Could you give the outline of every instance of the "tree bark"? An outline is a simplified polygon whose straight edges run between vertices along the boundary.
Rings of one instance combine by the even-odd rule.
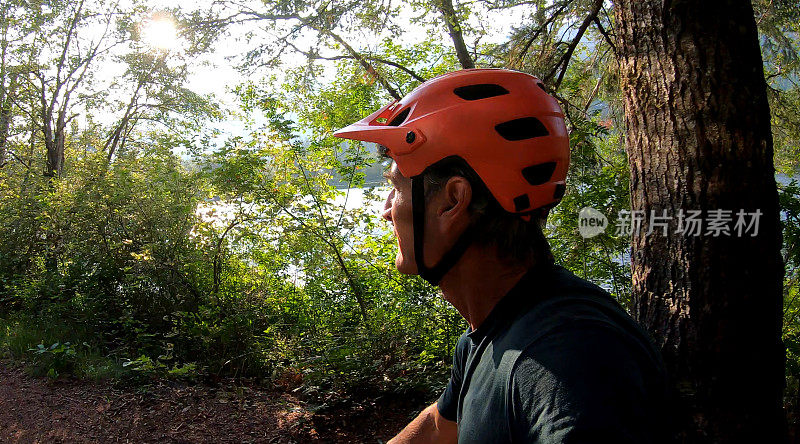
[[[644,210],[649,220],[652,209],[659,215],[665,210],[676,219],[680,211],[701,210],[704,225],[700,236],[677,233],[674,219],[668,236],[632,232],[632,272],[636,315],[661,347],[675,389],[676,437],[685,442],[781,442],[786,438],[782,403],[785,350],[781,342],[783,264],[780,257],[781,237],[769,111],[756,26],[750,1],[711,1],[615,0],[617,47],[625,110],[626,146],[630,162],[632,210]],[[715,210],[732,210],[731,235],[712,236],[706,225]],[[740,236],[733,230],[739,209],[749,213],[761,212],[757,237],[751,231]]]

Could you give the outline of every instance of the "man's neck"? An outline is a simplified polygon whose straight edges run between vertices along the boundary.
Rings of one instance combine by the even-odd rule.
[[[526,266],[519,264],[513,264],[499,259],[494,249],[480,248],[472,245],[464,254],[456,265],[444,276],[439,285],[445,300],[452,304],[467,321],[473,330],[477,329],[483,322],[498,302],[515,286],[528,270]]]

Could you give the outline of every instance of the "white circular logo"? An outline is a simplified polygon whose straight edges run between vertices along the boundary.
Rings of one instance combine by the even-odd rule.
[[[604,214],[597,210],[591,207],[585,207],[580,210],[578,227],[580,235],[584,238],[591,238],[603,233],[608,225],[608,220]]]

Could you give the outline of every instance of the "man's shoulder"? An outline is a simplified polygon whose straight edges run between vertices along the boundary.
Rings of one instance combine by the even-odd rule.
[[[635,378],[627,378],[623,375],[630,372],[655,376],[662,370],[660,359],[654,355],[651,345],[643,338],[610,323],[591,320],[583,320],[552,329],[520,350],[509,369],[511,380],[524,385],[553,378],[562,382],[569,381],[587,381],[590,374],[635,382]]]
[[[598,285],[578,277],[561,267],[556,267],[555,274],[549,285],[550,296],[524,313],[513,323],[512,327],[523,330],[531,340],[524,347],[530,346],[537,340],[549,337],[554,340],[567,332],[572,331],[566,336],[579,338],[600,333],[605,338],[614,343],[624,343],[635,348],[637,352],[645,353],[647,358],[660,365],[661,358],[650,336],[639,323],[634,320],[616,299]]]
[[[459,404],[459,435],[469,442],[497,441],[498,436],[518,437],[523,442],[561,442],[565,436],[573,437],[576,430],[600,431],[594,427],[607,420],[602,406],[613,401],[614,391],[624,391],[623,396],[640,396],[642,384],[649,391],[648,376],[639,376],[648,365],[650,350],[643,342],[634,322],[607,292],[559,267],[530,274],[504,299],[486,336],[462,336],[453,363],[463,369],[464,385]],[[631,399],[616,407],[613,412],[627,414],[643,403]],[[468,345],[471,340],[471,348],[464,350],[472,360],[459,360],[461,346]],[[643,382],[627,381],[626,371]]]
[[[634,423],[647,424],[663,392],[665,378],[660,355],[646,333],[605,290],[562,270],[562,277],[551,284],[552,295],[518,317],[509,329],[508,338],[496,344],[514,357],[506,368],[509,385],[508,397],[513,435],[531,437],[530,433],[537,433],[539,438],[546,436],[557,442],[568,435],[587,432],[592,436],[614,436],[624,441],[636,442],[649,434]],[[620,416],[636,420],[621,422]]]
[[[642,362],[658,366],[660,359],[647,335],[638,325],[608,293],[599,287],[575,276],[562,268],[556,267],[548,278],[537,281],[530,278],[515,294],[518,309],[505,326],[494,334],[488,344],[479,368],[494,373],[500,387],[506,386],[521,359],[530,359],[532,354],[540,358],[539,363],[551,358],[548,353],[573,364],[580,365],[573,355],[580,352],[584,344],[594,343],[598,350],[604,348],[622,348],[634,355]],[[531,292],[527,298],[525,292]]]
[[[543,317],[550,315],[554,311],[573,310],[613,312],[627,316],[624,310],[616,300],[605,290],[599,286],[585,279],[579,277],[561,266],[557,265],[531,275],[520,281],[519,286],[516,290],[519,304],[519,317],[532,311]]]
[[[547,385],[549,381],[588,381],[588,371],[594,377],[606,378],[613,374],[623,378],[627,372],[632,372],[650,382],[661,383],[665,375],[661,356],[650,337],[644,330],[609,293],[598,286],[576,276],[563,269],[558,269],[556,278],[549,284],[550,295],[520,314],[511,324],[507,331],[497,337],[493,345],[495,352],[506,356],[504,369],[507,373],[508,380],[533,387],[531,380]],[[577,393],[592,393],[585,389]]]
[[[556,331],[522,351],[512,367],[509,377],[509,391],[507,397],[511,435],[522,441],[561,442],[580,438],[613,442],[649,442],[654,440],[654,431],[660,427],[658,416],[664,399],[665,381],[659,364],[652,361],[617,331],[601,324],[586,323]]]
[[[619,330],[638,337],[647,337],[638,325],[609,293],[593,283],[578,277],[561,267],[556,266],[541,280],[528,279],[519,290],[519,309],[506,330],[494,339],[498,345],[505,344],[520,351],[556,330],[578,326],[584,323]]]

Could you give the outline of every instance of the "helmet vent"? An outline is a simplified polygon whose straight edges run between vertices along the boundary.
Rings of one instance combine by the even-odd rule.
[[[565,194],[566,188],[565,184],[561,183],[557,183],[556,186],[553,197],[555,199],[559,199],[563,198],[564,194]]]
[[[496,84],[476,84],[455,88],[454,93],[462,99],[470,101],[483,99],[507,94],[510,92],[503,87]]]
[[[544,136],[547,136],[549,133],[541,121],[533,117],[524,117],[499,124],[495,126],[496,131],[505,139],[511,141],[515,141]]]
[[[556,162],[547,162],[523,168],[522,173],[523,177],[532,185],[540,185],[550,180],[554,171],[556,166]]]
[[[520,212],[518,211],[523,211],[531,207],[529,196],[527,194],[523,194],[514,198],[513,201],[515,207],[515,211]]]
[[[406,119],[408,116],[410,112],[410,108],[406,108],[393,118],[391,122],[389,122],[387,126],[398,126],[402,124]]]

